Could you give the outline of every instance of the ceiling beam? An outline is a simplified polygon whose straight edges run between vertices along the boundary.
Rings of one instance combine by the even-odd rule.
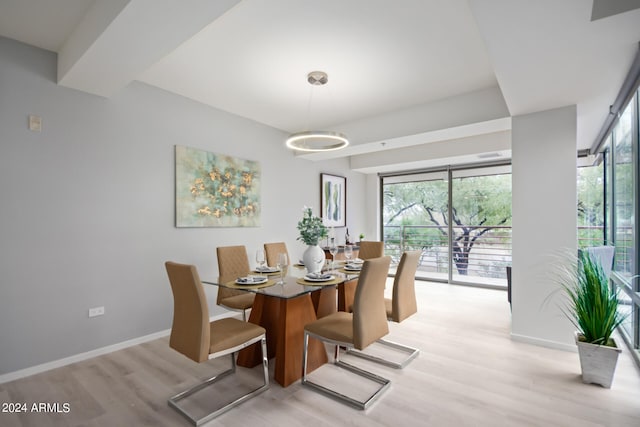
[[[64,86],[107,97],[112,95],[132,81],[142,72],[236,5],[241,0],[191,0],[187,6],[179,0],[96,0],[85,16],[59,52],[58,63],[58,83]]]
[[[594,0],[593,2],[591,20],[593,21],[640,8],[640,0]]]

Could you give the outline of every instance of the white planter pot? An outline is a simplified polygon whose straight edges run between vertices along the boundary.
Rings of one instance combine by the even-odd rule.
[[[593,344],[579,341],[579,335],[576,331],[575,336],[575,340],[578,347],[582,373],[582,378],[584,383],[591,383],[600,385],[606,388],[611,388],[614,374],[619,354],[621,353],[621,349],[617,347],[611,347]]]
[[[303,260],[306,270],[310,273],[320,273],[324,264],[325,260],[325,254],[323,250],[317,245],[309,245],[303,254]]]

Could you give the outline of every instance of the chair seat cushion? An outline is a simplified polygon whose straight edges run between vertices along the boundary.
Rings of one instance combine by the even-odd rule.
[[[210,346],[209,353],[212,354],[224,350],[235,347],[242,344],[247,341],[260,336],[265,333],[265,329],[257,325],[239,320],[234,318],[224,318],[210,323]]]
[[[336,312],[327,316],[305,325],[305,330],[313,334],[321,336],[330,340],[337,341],[344,343],[353,344],[353,314],[344,312]]]
[[[242,294],[224,298],[220,301],[220,305],[222,305],[232,309],[239,310],[245,310],[251,308],[253,304],[255,298],[255,294],[247,292],[243,292]]]

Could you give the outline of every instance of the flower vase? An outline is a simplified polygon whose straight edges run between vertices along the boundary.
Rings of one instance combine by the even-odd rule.
[[[308,273],[320,273],[324,264],[325,260],[325,254],[321,247],[317,245],[309,245],[303,254],[303,259],[304,265]]]

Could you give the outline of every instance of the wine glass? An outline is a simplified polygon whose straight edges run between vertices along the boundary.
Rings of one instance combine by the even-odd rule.
[[[345,264],[349,264],[353,255],[353,249],[352,245],[345,245],[344,250],[344,255],[346,260]]]
[[[264,271],[264,265],[266,262],[265,255],[265,251],[262,249],[258,249],[256,252],[256,261],[259,265],[259,268],[257,269],[260,273]]]
[[[338,248],[335,242],[335,239],[332,239],[330,249],[329,247],[329,251],[332,256],[331,269],[333,269],[334,268],[335,258],[338,252]]]
[[[288,264],[288,258],[286,253],[279,253],[278,256],[277,266],[280,270],[280,281],[276,284],[281,284],[281,285],[285,283],[284,280],[285,272],[287,268]]]

